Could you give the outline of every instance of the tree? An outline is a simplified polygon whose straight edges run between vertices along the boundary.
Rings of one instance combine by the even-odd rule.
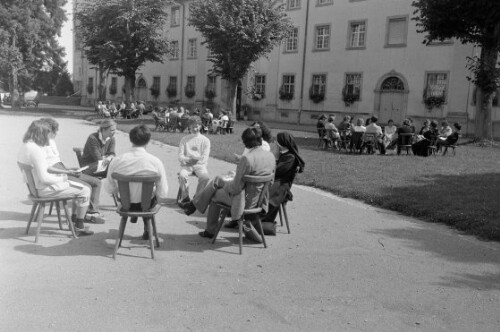
[[[208,48],[211,52],[208,61],[213,63],[212,72],[228,81],[229,88],[227,102],[227,106],[235,115],[237,87],[239,82],[245,75],[253,62],[266,55],[285,38],[292,27],[291,22],[284,12],[284,5],[275,5],[275,2],[268,0],[196,0],[190,6],[189,24],[201,33]]]
[[[73,84],[71,80],[70,73],[69,75],[68,71],[63,71],[59,77],[56,83],[55,90],[55,94],[58,96],[69,96],[73,94],[74,92]]]
[[[136,73],[139,67],[148,61],[163,63],[164,57],[168,52],[168,41],[164,38],[162,29],[166,22],[167,13],[165,1],[149,0],[110,0],[108,1],[97,1],[91,2],[76,13],[78,33],[85,48],[85,54],[90,63],[98,66],[100,73],[111,70],[119,76],[125,76],[125,98],[128,102],[134,94]],[[100,95],[105,92],[102,76],[101,75],[99,91]]]
[[[435,40],[442,40],[450,38],[456,38],[465,44],[469,43],[481,47],[481,52],[480,56],[469,57],[467,66],[473,74],[469,79],[477,86],[475,126],[475,135],[477,139],[487,139],[492,140],[492,101],[499,86],[500,72],[498,65],[498,53],[500,49],[500,1],[496,0],[415,0],[412,5],[416,7],[415,18],[419,32],[428,32],[424,43],[429,43]]]
[[[58,44],[56,36],[60,34],[61,27],[66,18],[63,7],[67,1],[63,1],[2,0],[0,4],[0,74],[0,80],[7,79],[12,99],[13,108],[19,108],[19,89],[28,90],[34,73],[50,63],[55,58],[59,57],[63,54],[63,50]]]

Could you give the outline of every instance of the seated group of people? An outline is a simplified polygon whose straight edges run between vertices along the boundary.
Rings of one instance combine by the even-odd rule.
[[[113,102],[107,101],[104,103],[99,100],[96,106],[96,111],[101,117],[106,118],[116,118],[120,116],[125,119],[126,118],[142,118],[143,115],[146,109],[145,103],[141,101],[137,101],[137,103],[132,102],[127,105],[123,100],[118,106]]]
[[[458,123],[453,123],[454,131],[449,125],[447,121],[443,121],[441,125],[441,130],[436,129],[438,125],[437,121],[426,120],[418,135],[411,119],[405,119],[401,127],[396,127],[392,119],[389,120],[387,125],[382,127],[377,124],[378,120],[377,116],[372,116],[365,122],[363,118],[358,118],[355,126],[351,122],[351,117],[347,115],[337,128],[334,123],[335,119],[335,115],[331,115],[327,118],[325,115],[321,115],[318,120],[317,127],[318,133],[322,139],[326,141],[325,149],[332,145],[338,148],[338,143],[345,144],[349,142],[351,149],[354,148],[362,150],[364,145],[371,144],[383,154],[389,149],[393,149],[397,147],[397,154],[401,153],[400,145],[412,145],[412,149],[415,155],[428,156],[428,146],[435,141],[438,150],[443,146],[448,146],[456,144],[460,135],[461,125]],[[372,134],[375,139],[375,142],[368,142],[362,138],[368,136],[364,134]]]
[[[43,118],[32,122],[23,138],[24,143],[19,152],[18,161],[32,166],[37,191],[40,197],[55,198],[73,195],[71,220],[78,235],[90,235],[94,233],[83,223],[90,222],[105,222],[99,212],[101,185],[109,194],[119,194],[117,182],[110,176],[114,173],[125,175],[160,175],[159,179],[155,184],[153,204],[166,204],[168,185],[164,166],[160,159],[146,151],[151,135],[150,129],[145,125],[139,125],[130,130],[129,137],[132,146],[129,151],[120,156],[115,156],[115,139],[116,123],[109,118],[100,123],[98,131],[89,136],[84,148],[81,163],[89,167],[82,172],[80,169],[66,167],[61,161],[55,140],[59,127],[57,121],[51,118]],[[270,175],[274,173],[274,182],[266,196],[264,209],[267,213],[264,218],[265,234],[276,234],[275,220],[280,204],[291,197],[290,189],[296,173],[303,171],[305,164],[299,154],[293,136],[286,132],[278,133],[276,143],[278,150],[276,156],[270,151],[271,131],[262,123],[256,123],[243,131],[242,138],[245,149],[234,172],[210,179],[207,168],[208,158],[210,151],[210,140],[201,134],[202,122],[200,117],[194,116],[189,119],[191,133],[183,138],[179,146],[178,158],[181,165],[179,176],[180,183],[187,183],[187,177],[192,174],[198,176],[198,185],[192,201],[187,194],[181,198],[181,206],[186,214],[190,215],[197,210],[203,213],[208,209],[206,230],[199,234],[203,237],[213,237],[220,212],[215,202],[221,202],[231,206],[232,222],[227,225],[232,228],[242,216],[244,208],[253,208],[263,187],[246,186],[242,178],[246,175]],[[244,220],[245,234],[249,239],[258,242],[262,241],[260,235],[253,226],[256,220]],[[140,211],[141,193],[140,187],[133,187],[131,191],[132,208]],[[144,232],[141,239],[150,239],[144,219]]]

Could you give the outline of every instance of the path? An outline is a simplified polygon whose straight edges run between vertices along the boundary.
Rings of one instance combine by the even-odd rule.
[[[102,194],[107,222],[103,225],[93,225],[94,236],[73,240],[67,231],[59,231],[54,217],[44,224],[38,244],[34,244],[34,229],[28,236],[24,234],[30,208],[15,159],[24,132],[34,117],[0,115],[3,129],[0,133],[0,147],[3,158],[0,179],[0,282],[0,331],[177,331],[182,330],[235,331],[500,331],[500,243],[480,241],[440,225],[426,223],[309,188],[294,186],[294,201],[289,206],[292,235],[281,228],[277,237],[268,237],[268,248],[246,243],[242,256],[238,255],[237,233],[224,230],[215,245],[196,235],[204,226],[204,217],[198,214],[188,217],[174,206],[162,208],[157,219],[161,245],[153,262],[145,242],[139,239],[142,232],[142,223],[127,226],[124,248],[120,249],[116,260],[111,259],[119,221],[109,196]],[[80,120],[59,118],[61,129],[57,139],[62,158],[68,164],[77,164],[71,147],[83,145],[86,137],[96,127]],[[175,176],[177,171],[176,148],[153,142],[148,150],[161,158],[166,166],[172,199],[177,191]],[[210,174],[223,173],[235,166],[216,160],[210,160]],[[117,133],[118,154],[129,147],[127,134]]]

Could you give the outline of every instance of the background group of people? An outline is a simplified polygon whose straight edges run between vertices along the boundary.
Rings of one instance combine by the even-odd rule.
[[[269,192],[264,193],[265,197],[263,222],[265,234],[276,235],[276,226],[275,219],[281,203],[291,199],[291,187],[296,174],[304,170],[305,162],[300,156],[293,136],[286,132],[279,132],[275,141],[265,123],[257,122],[244,130],[241,137],[244,145],[242,154],[236,156],[238,163],[234,172],[210,178],[207,167],[210,150],[210,140],[201,133],[202,119],[198,116],[191,116],[189,120],[190,133],[181,140],[178,151],[178,159],[180,163],[179,183],[185,194],[180,197],[179,204],[188,216],[197,210],[203,213],[208,209],[206,230],[199,234],[203,237],[213,237],[220,211],[216,203],[220,202],[230,206],[232,222],[227,227],[237,226],[245,208],[253,208],[262,190],[262,185],[253,186],[242,181],[245,175],[274,175],[274,180]],[[99,211],[100,193],[102,186],[109,194],[118,195],[117,183],[110,174],[116,173],[124,175],[159,175],[155,188],[152,204],[166,204],[168,185],[164,166],[160,159],[148,153],[146,149],[151,137],[151,130],[145,125],[136,126],[128,133],[132,148],[121,156],[115,154],[115,139],[116,123],[110,119],[101,120],[98,130],[87,138],[80,162],[86,169],[67,168],[61,160],[55,140],[59,127],[57,121],[51,118],[43,118],[32,122],[23,138],[23,145],[19,152],[18,161],[32,166],[37,191],[40,197],[50,197],[55,198],[69,195],[74,197],[72,204],[73,208],[71,219],[79,235],[90,235],[94,233],[83,224],[87,222],[105,222]],[[254,226],[256,220],[254,215],[254,219],[244,221],[244,232],[250,240],[260,242],[261,238]],[[133,189],[131,183],[131,208],[140,210],[141,192],[139,183]],[[192,200],[187,189],[187,177],[195,174],[198,178],[198,184]],[[142,239],[150,239],[144,219],[144,231]],[[272,153],[271,143],[276,147]]]
[[[321,115],[316,125],[320,139],[326,140],[325,149],[330,145],[339,148],[339,144],[345,144],[349,142],[350,148],[354,148],[362,151],[365,141],[363,141],[364,134],[371,134],[376,138],[374,144],[381,154],[385,154],[387,150],[397,148],[397,153],[400,154],[402,145],[411,145],[413,153],[420,156],[429,156],[429,146],[435,144],[438,150],[443,146],[450,146],[456,144],[460,135],[461,125],[458,123],[453,123],[453,130],[447,121],[442,121],[440,130],[436,120],[425,120],[421,129],[417,132],[412,120],[408,118],[404,120],[401,127],[397,127],[392,119],[388,121],[387,125],[382,127],[377,124],[378,118],[375,116],[369,117],[366,121],[362,118],[358,118],[355,125],[352,121],[352,117],[348,115],[344,116],[343,120],[337,127],[335,124],[335,115]]]

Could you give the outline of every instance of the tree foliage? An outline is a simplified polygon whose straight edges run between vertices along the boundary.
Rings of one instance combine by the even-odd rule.
[[[276,5],[273,1],[267,0],[196,0],[190,6],[189,24],[201,33],[210,52],[209,61],[213,63],[213,73],[219,75],[224,79],[228,80],[231,88],[229,95],[231,108],[234,110],[237,82],[244,77],[253,62],[266,55],[285,38],[292,27],[291,22],[284,12],[282,5]]]
[[[498,64],[498,53],[500,49],[500,0],[414,0],[413,5],[416,9],[414,18],[417,22],[418,31],[427,33],[425,42],[429,43],[436,40],[442,40],[450,38],[456,38],[464,44],[468,43],[481,47],[481,56],[474,56],[467,59],[467,66],[474,76],[468,78],[478,87],[477,92],[478,105],[476,109],[476,137],[481,138],[491,138],[492,134],[491,106],[493,97],[500,84],[500,72]]]
[[[129,100],[135,86],[135,75],[139,67],[149,61],[154,62],[163,62],[165,56],[168,52],[168,42],[163,35],[163,28],[166,22],[167,13],[165,1],[151,0],[110,0],[108,1],[94,1],[85,6],[76,13],[78,34],[83,44],[86,56],[90,63],[98,65],[100,69],[112,71],[118,75],[125,77],[126,84],[126,99]]]
[[[62,25],[66,18],[63,8],[66,2],[65,0],[1,0],[0,5],[0,80],[8,82],[13,99],[14,108],[18,105],[18,89],[27,90],[31,87],[32,78],[35,72],[51,65],[57,58],[57,62],[65,52],[58,44],[56,37],[60,32]]]

